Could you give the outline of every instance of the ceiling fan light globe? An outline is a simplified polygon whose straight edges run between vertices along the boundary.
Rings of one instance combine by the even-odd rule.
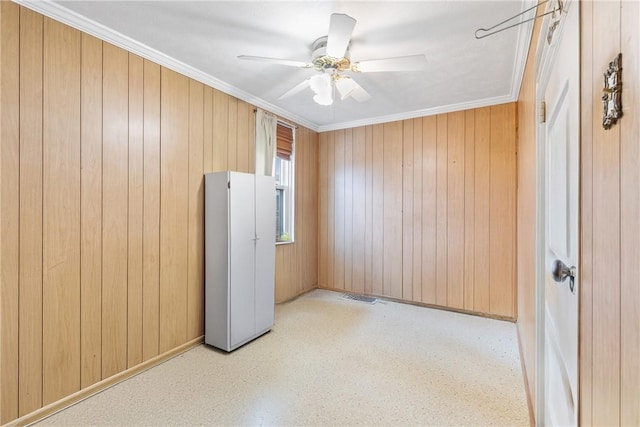
[[[310,77],[310,86],[313,91],[317,94],[327,93],[331,91],[331,77],[327,74],[318,74]]]
[[[333,101],[332,97],[331,97],[330,93],[327,95],[322,95],[318,94],[313,97],[313,99],[316,103],[320,105],[327,106],[332,105]]]
[[[321,79],[321,75],[315,75],[310,78],[310,87],[313,91],[317,93],[320,89],[322,84]]]

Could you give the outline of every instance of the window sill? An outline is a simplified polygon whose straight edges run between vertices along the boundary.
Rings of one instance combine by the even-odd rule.
[[[276,241],[276,246],[282,245],[286,245],[295,243],[295,241]]]

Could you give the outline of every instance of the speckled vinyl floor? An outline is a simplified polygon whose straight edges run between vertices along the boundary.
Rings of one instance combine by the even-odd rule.
[[[380,300],[374,305],[342,299],[339,293],[317,290],[276,308],[276,322],[273,331],[228,355],[202,345],[41,421],[42,425],[86,426],[109,425],[127,426],[138,425],[383,425],[387,426],[414,425],[524,426],[529,424],[526,400],[517,346],[515,325],[511,323]]]

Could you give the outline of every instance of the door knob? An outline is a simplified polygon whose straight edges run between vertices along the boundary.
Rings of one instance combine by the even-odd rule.
[[[569,267],[560,260],[558,259],[553,262],[551,271],[554,281],[561,283],[565,281],[569,276],[570,280],[569,287],[573,294],[575,285],[574,281],[575,279],[575,267]]]

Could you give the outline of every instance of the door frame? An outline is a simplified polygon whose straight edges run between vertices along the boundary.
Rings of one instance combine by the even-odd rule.
[[[535,288],[536,338],[536,396],[535,419],[537,425],[543,425],[545,419],[544,406],[545,398],[544,394],[545,386],[544,379],[545,368],[544,364],[545,350],[545,279],[547,266],[545,264],[545,232],[547,224],[545,220],[546,208],[546,123],[542,122],[541,117],[545,94],[555,60],[558,43],[562,36],[565,24],[567,11],[572,7],[578,7],[578,0],[560,0],[562,4],[562,10],[559,24],[553,33],[552,42],[548,43],[547,38],[551,24],[558,19],[550,15],[544,17],[539,34],[536,55],[536,84],[535,89],[536,123],[536,237]],[[577,287],[578,313],[579,315],[581,285]],[[580,243],[578,239],[578,271],[580,262]],[[578,160],[580,155],[580,136],[578,132]],[[554,2],[548,2],[548,8],[554,7]],[[581,117],[579,110],[577,114],[579,126]],[[578,164],[578,187],[580,186],[579,177],[580,168]],[[576,407],[579,415],[580,402],[578,401]],[[580,206],[578,206],[578,218],[580,218]],[[578,359],[578,373],[580,364]],[[578,389],[580,379],[578,375]],[[581,228],[578,224],[578,233]],[[577,332],[579,335],[579,324]],[[578,344],[580,339],[578,334]]]

